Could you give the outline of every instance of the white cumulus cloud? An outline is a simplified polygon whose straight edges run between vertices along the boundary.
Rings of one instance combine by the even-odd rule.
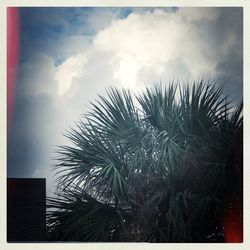
[[[92,38],[92,42],[82,50],[79,50],[78,56],[73,55],[57,68],[57,78],[60,83],[60,88],[59,93],[64,93],[70,90],[74,76],[84,80],[82,73],[84,71],[92,81],[91,85],[102,85],[101,78],[107,78],[107,74],[102,69],[103,67],[108,68],[112,71],[109,81],[109,85],[116,85],[135,89],[139,89],[147,83],[161,81],[167,83],[169,79],[178,78],[196,77],[205,74],[215,75],[218,67],[218,62],[228,55],[237,42],[237,35],[233,29],[231,33],[221,28],[219,35],[217,25],[224,10],[223,8],[209,8],[182,8],[175,12],[160,8],[152,11],[137,11],[132,13],[125,18],[121,19],[115,19],[116,15],[108,11],[103,11],[103,15],[108,16],[107,26],[100,29]],[[89,68],[93,63],[97,72],[93,72],[94,76],[90,76],[93,71],[85,71],[86,61]],[[100,16],[93,14],[90,18],[92,23],[96,23],[100,22]],[[216,35],[221,36],[221,41],[216,41]],[[82,68],[77,62],[77,59],[82,64]],[[78,83],[85,84],[83,80]],[[73,47],[76,42],[71,44]],[[98,69],[96,65],[100,65]],[[67,47],[69,50],[69,43]]]

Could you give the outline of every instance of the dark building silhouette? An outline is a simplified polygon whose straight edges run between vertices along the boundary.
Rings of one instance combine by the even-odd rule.
[[[46,240],[46,179],[34,178],[8,178],[7,181],[7,242],[17,242],[42,241]]]

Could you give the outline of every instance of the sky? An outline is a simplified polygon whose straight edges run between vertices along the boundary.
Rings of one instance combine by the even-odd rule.
[[[70,8],[48,7],[23,7],[19,9],[20,15],[20,58],[16,83],[14,109],[11,131],[8,135],[7,156],[7,177],[47,178],[47,194],[52,193],[56,185],[56,178],[55,173],[52,169],[55,163],[55,154],[57,146],[68,144],[67,139],[62,135],[76,124],[90,108],[90,102],[96,99],[98,94],[104,94],[111,86],[121,88],[128,88],[134,91],[141,91],[145,86],[149,86],[159,82],[167,86],[171,80],[176,79],[186,84],[188,79],[195,79],[203,75],[211,78],[225,81],[225,92],[230,93],[230,98],[236,101],[242,99],[243,89],[243,9],[230,7],[220,8],[205,7],[201,8],[111,8],[102,7],[96,8],[78,7]]]

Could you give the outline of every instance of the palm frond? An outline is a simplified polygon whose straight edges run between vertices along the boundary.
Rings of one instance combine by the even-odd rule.
[[[139,95],[133,95],[130,91],[111,88],[105,96],[99,96],[97,101],[91,103],[92,108],[76,126],[65,134],[72,146],[59,146],[56,169],[59,183],[58,198],[48,199],[48,231],[54,240],[89,241],[122,241],[177,242],[205,242],[211,239],[221,241],[221,236],[211,238],[213,232],[221,232],[218,218],[226,205],[223,205],[224,198],[232,194],[240,196],[242,189],[241,179],[242,159],[243,101],[236,107],[223,96],[223,87],[201,79],[193,83],[182,86],[173,82],[167,87],[160,85],[149,88]]]

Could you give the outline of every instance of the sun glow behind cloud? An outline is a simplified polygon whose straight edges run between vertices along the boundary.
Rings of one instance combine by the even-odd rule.
[[[56,74],[56,78],[59,82],[59,94],[67,92],[72,84],[75,76],[82,75],[86,62],[91,65],[97,59],[92,57],[92,55],[99,52],[108,52],[110,56],[98,59],[103,62],[99,65],[108,65],[113,72],[113,79],[110,79],[110,84],[134,89],[138,89],[143,86],[146,82],[162,80],[167,83],[170,78],[174,78],[176,73],[180,76],[184,78],[190,75],[194,77],[205,73],[212,74],[215,72],[217,63],[221,55],[216,49],[216,54],[212,52],[210,41],[206,39],[200,33],[200,27],[195,24],[198,22],[215,22],[219,15],[217,10],[210,8],[206,9],[200,8],[188,8],[175,12],[171,12],[160,9],[155,9],[154,11],[138,12],[133,13],[122,19],[112,19],[109,26],[103,28],[94,35],[90,44],[86,47],[84,52],[80,50],[78,55],[74,55],[66,59],[62,64],[57,67]],[[231,45],[229,40],[223,43],[221,53]],[[100,74],[96,72],[96,82],[101,79]]]

